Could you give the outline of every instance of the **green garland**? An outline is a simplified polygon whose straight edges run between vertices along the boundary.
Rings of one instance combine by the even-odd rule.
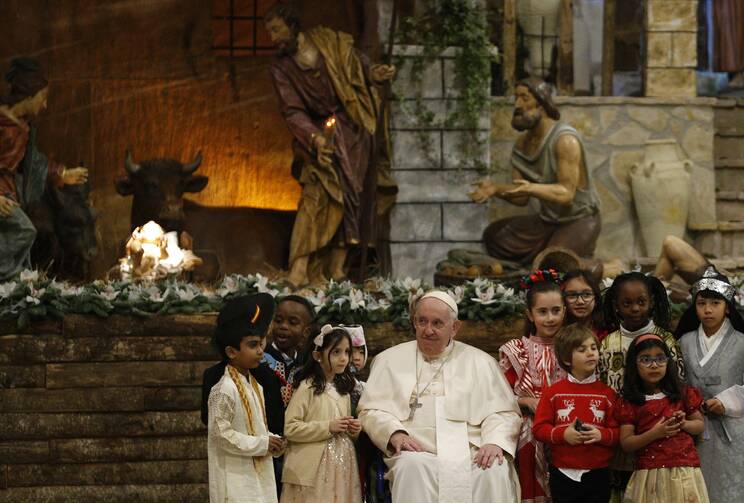
[[[420,124],[426,127],[465,128],[465,132],[458,141],[458,148],[462,156],[461,166],[483,170],[489,168],[480,160],[486,143],[477,135],[481,114],[490,108],[490,91],[491,63],[496,61],[489,39],[486,12],[472,0],[429,0],[424,14],[420,17],[404,18],[398,40],[403,43],[423,46],[423,55],[413,58],[409,78],[417,92],[412,107],[401,101],[405,113],[415,116]],[[434,62],[448,47],[455,47],[454,65],[455,81],[459,94],[455,99],[447,100],[447,115],[442,123],[436,123],[434,113],[426,107],[422,96],[424,68]],[[416,136],[422,150],[427,156],[432,150],[431,140],[426,132],[421,132]],[[402,66],[404,58],[398,57],[395,61],[396,66]],[[455,105],[453,110],[449,109],[451,101]]]
[[[217,313],[227,299],[264,291],[276,297],[291,293],[288,289],[273,283],[262,275],[231,275],[214,285],[198,285],[173,279],[143,283],[95,281],[85,285],[74,285],[49,278],[37,271],[24,271],[13,280],[0,284],[0,319],[15,319],[20,329],[33,320],[62,317],[66,314],[82,314],[106,317],[115,314],[144,317],[157,315]],[[407,327],[410,323],[408,312],[411,303],[431,288],[419,279],[396,280],[372,278],[360,286],[347,281],[340,283],[331,281],[324,288],[308,289],[298,292],[314,304],[318,323],[364,324],[390,322],[399,327]],[[523,295],[494,281],[479,278],[445,290],[458,302],[460,320],[488,322],[511,316],[521,315],[525,307]],[[732,278],[732,282],[737,288],[737,308],[744,311],[744,276]],[[672,304],[673,317],[678,318],[690,303]],[[604,280],[604,288],[611,284],[611,280]]]
[[[37,271],[24,271],[12,281],[0,284],[0,319],[16,319],[18,327],[22,328],[32,320],[50,318],[60,318],[66,314],[84,314],[105,317],[114,314],[137,316],[212,313],[219,311],[225,301],[236,296],[266,291],[275,297],[292,293],[261,275],[229,275],[216,285],[203,286],[172,279],[143,283],[95,281],[89,284],[78,286],[52,279]],[[418,280],[388,280],[377,278],[366,281],[364,285],[331,282],[323,288],[300,291],[314,305],[319,323],[363,324],[389,322],[401,327],[409,325],[408,308],[411,302],[430,288]],[[471,320],[489,320],[520,313],[524,306],[522,299],[512,290],[487,280],[478,279],[449,291],[462,308],[461,318]]]

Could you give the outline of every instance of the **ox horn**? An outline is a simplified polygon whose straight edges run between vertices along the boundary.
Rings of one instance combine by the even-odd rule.
[[[134,163],[132,157],[131,152],[127,149],[125,160],[125,167],[127,172],[132,175],[136,174],[141,168],[141,165]]]
[[[201,151],[199,151],[194,161],[187,165],[183,165],[182,169],[182,173],[186,175],[190,175],[198,169],[202,161],[202,155]]]

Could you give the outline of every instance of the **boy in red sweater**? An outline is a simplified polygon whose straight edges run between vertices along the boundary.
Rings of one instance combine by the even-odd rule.
[[[573,324],[562,328],[556,336],[554,345],[558,362],[569,374],[567,378],[559,381],[545,390],[539,402],[534,418],[533,435],[550,447],[549,485],[554,503],[607,503],[610,497],[609,476],[609,465],[619,438],[619,428],[614,419],[612,408],[616,398],[615,392],[596,377],[596,370],[599,354],[597,338],[590,329],[578,324]]]

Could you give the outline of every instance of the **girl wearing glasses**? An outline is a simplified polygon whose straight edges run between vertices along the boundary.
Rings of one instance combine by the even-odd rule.
[[[566,307],[566,324],[579,323],[591,329],[600,342],[606,337],[608,333],[604,327],[599,285],[587,270],[576,269],[568,272],[564,275],[561,286]]]
[[[709,490],[711,502],[741,501],[744,496],[744,473],[742,469],[742,451],[744,447],[744,361],[744,321],[736,308],[735,296],[736,288],[731,285],[727,277],[719,273],[711,265],[692,287],[693,302],[681,318],[675,333],[680,339],[690,384],[699,388],[704,398],[703,409],[706,415],[706,427],[698,445],[702,468]]]
[[[657,278],[638,272],[627,272],[616,277],[612,285],[605,291],[603,301],[604,320],[610,333],[601,343],[598,370],[600,379],[617,392],[621,392],[624,382],[626,355],[636,339],[644,334],[653,333],[660,337],[667,345],[670,353],[675,362],[674,367],[680,380],[684,380],[684,363],[681,358],[678,342],[668,330],[671,317],[670,307],[665,287]],[[633,457],[619,450],[611,465],[611,503],[620,503],[633,470]]]
[[[620,426],[620,444],[624,451],[636,453],[635,468],[626,489],[623,501],[635,503],[659,503],[691,501],[698,503],[707,503],[709,499],[693,437],[703,432],[704,422],[700,408],[703,402],[700,392],[695,388],[682,385],[677,374],[676,364],[666,343],[657,334],[649,333],[636,337],[627,353],[624,382],[621,396],[616,408],[616,418]]]

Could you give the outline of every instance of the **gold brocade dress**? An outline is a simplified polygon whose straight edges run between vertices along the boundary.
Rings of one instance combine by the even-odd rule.
[[[362,503],[362,494],[355,449],[353,441],[349,434],[334,434],[327,442],[318,467],[313,487],[294,484],[284,483],[281,496],[281,503]],[[329,383],[325,391],[338,401],[340,396],[334,386]],[[339,417],[347,414],[339,410]]]

